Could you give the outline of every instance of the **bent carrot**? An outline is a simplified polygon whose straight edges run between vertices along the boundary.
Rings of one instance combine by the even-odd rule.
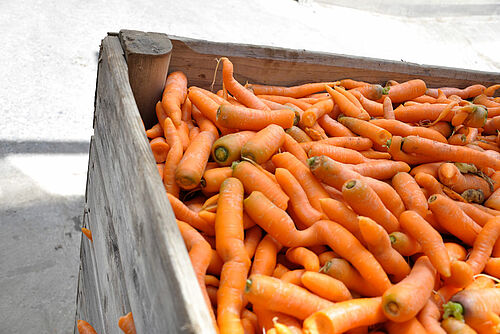
[[[338,83],[336,82],[321,82],[319,83],[311,83],[298,86],[289,87],[271,86],[252,84],[247,84],[245,88],[252,90],[255,95],[278,95],[288,97],[299,98],[316,93],[324,91],[325,85],[332,86]]]
[[[210,235],[214,235],[215,231],[214,226],[200,217],[198,214],[191,210],[183,203],[177,198],[173,195],[169,193],[166,193],[176,218],[189,224],[195,228],[204,232]]]
[[[293,263],[301,265],[305,270],[314,272],[318,272],[320,268],[319,260],[317,255],[308,249],[304,247],[295,247],[293,248],[289,248],[286,253],[286,259]]]
[[[492,253],[493,247],[497,241],[500,235],[500,217],[495,217],[486,223],[479,233],[476,238],[472,249],[466,262],[470,265],[472,269],[474,274],[478,274],[482,272],[488,260]]]
[[[387,88],[382,87],[381,85],[375,84],[367,84],[369,85],[365,85],[353,88],[352,90],[358,91],[360,93],[368,99],[376,101],[381,99],[383,96],[387,94]]]
[[[151,140],[150,145],[153,155],[155,159],[156,163],[161,163],[165,162],[170,146],[168,145],[163,137],[158,137]]]
[[[280,126],[273,124],[271,124],[258,132],[243,145],[241,149],[241,157],[249,159],[259,164],[269,160],[272,155],[284,144],[285,140],[286,134]]]
[[[350,90],[350,91],[360,102],[362,106],[368,113],[371,117],[377,117],[384,116],[384,108],[383,104],[372,100],[367,98],[360,93],[359,91],[355,90]]]
[[[148,138],[153,139],[155,138],[163,135],[163,131],[162,126],[158,123],[157,122],[154,126],[146,131],[146,134]]]
[[[181,106],[186,98],[187,94],[187,78],[183,72],[178,71],[169,74],[166,80],[164,91],[163,91],[161,104],[167,116],[171,118],[173,122],[176,126],[180,126],[182,119],[182,115]]]
[[[339,201],[332,198],[325,198],[320,200],[320,203],[324,213],[325,213],[330,220],[337,222],[351,232],[360,242],[364,243],[363,237],[360,231],[359,227],[357,214],[353,211],[344,203]]]

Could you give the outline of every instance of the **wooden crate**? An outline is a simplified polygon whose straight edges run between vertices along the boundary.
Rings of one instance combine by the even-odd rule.
[[[234,65],[238,82],[292,85],[315,81],[330,81],[347,78],[383,83],[389,79],[401,81],[417,78],[425,80],[430,87],[450,86],[463,87],[475,83],[487,85],[500,82],[500,74],[430,66],[333,54],[248,45],[217,43],[158,34],[124,30],[117,34],[110,34],[103,39],[100,51],[95,101],[94,134],[91,140],[84,220],[84,226],[92,229],[94,242],[82,237],[76,319],[83,319],[91,323],[100,334],[120,333],[116,322],[120,316],[132,310],[138,333],[214,333],[209,316],[196,281],[185,246],[178,230],[150,149],[143,124],[148,128],[155,122],[154,104],[160,99],[167,72],[182,70],[187,76],[190,84],[208,89],[213,79],[216,57],[229,56]],[[221,77],[220,73],[215,89],[220,89]]]

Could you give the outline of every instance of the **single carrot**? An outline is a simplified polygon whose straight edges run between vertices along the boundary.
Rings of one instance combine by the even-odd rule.
[[[284,282],[289,283],[302,287],[304,287],[304,286],[301,281],[301,276],[304,274],[305,270],[303,269],[295,269],[297,270],[292,270],[288,271],[279,278]]]
[[[304,322],[304,334],[321,334],[325,333],[332,334],[343,333],[351,329],[362,326],[370,326],[385,321],[386,317],[382,311],[381,297],[373,298],[362,298],[343,301],[315,313],[308,317]]]
[[[418,97],[411,100],[411,101],[421,103],[436,103],[437,99],[438,98],[427,95],[422,95]]]
[[[440,311],[435,302],[431,299],[429,299],[423,308],[418,315],[418,320],[425,329],[427,333],[436,334],[447,334],[440,325],[440,321],[441,315]]]
[[[362,105],[356,96],[351,92],[344,89],[343,87],[339,86],[334,86],[333,88],[338,92],[345,96],[347,99],[357,107],[362,110],[363,110],[363,106]]]
[[[417,173],[414,177],[416,182],[423,188],[424,188],[427,194],[427,195],[432,194],[438,194],[445,195],[442,184],[435,178],[431,175],[426,173]]]
[[[203,115],[212,122],[217,125],[216,118],[217,109],[219,108],[219,104],[205,94],[203,90],[197,87],[190,87],[188,91],[188,99],[192,102],[192,106],[196,106]]]
[[[195,126],[196,127],[191,128],[189,134],[189,138],[191,142],[196,136],[197,135],[201,132],[199,127]]]
[[[440,182],[444,185],[449,187],[453,190],[458,191],[456,192],[461,193],[469,189],[480,189],[486,198],[490,196],[491,194],[490,186],[487,181],[480,177],[475,175],[467,174],[462,174],[456,165],[451,163],[443,163],[438,170],[438,174]]]
[[[290,206],[293,207],[295,212],[301,221],[307,226],[311,226],[315,222],[321,219],[323,216],[322,212],[317,210],[311,206],[306,194],[299,182],[287,169],[281,168],[277,168],[275,172],[276,179],[283,190],[290,199]]]
[[[81,230],[84,235],[92,242],[93,242],[93,239],[91,230],[84,227],[82,227]]]
[[[271,124],[276,124],[286,129],[292,127],[296,120],[295,112],[289,109],[276,110],[269,112],[261,110],[235,106],[228,104],[223,104],[218,108],[216,117],[217,123],[227,128],[230,128],[244,130],[254,130],[258,131]]]
[[[241,148],[241,157],[249,159],[256,162],[258,164],[265,162],[284,144],[285,140],[286,134],[280,126],[274,124],[270,124],[250,138]]]
[[[386,96],[383,101],[383,115],[385,119],[395,119],[395,117],[392,102],[390,97],[388,96]]]
[[[426,256],[421,256],[415,263],[409,275],[397,284],[385,291],[382,297],[382,308],[385,315],[391,320],[397,322],[403,322],[409,320],[417,315],[419,311],[423,308],[431,295],[436,275],[436,270]]]
[[[368,99],[376,101],[380,100],[383,96],[387,94],[387,88],[382,87],[381,85],[375,84],[367,84],[369,85],[365,85],[354,88],[352,90],[358,91],[360,93],[365,97]]]
[[[153,139],[157,137],[162,136],[163,134],[162,126],[158,123],[157,122],[154,126],[146,131],[146,134],[148,138]]]
[[[215,231],[214,226],[203,219],[196,213],[191,210],[175,196],[169,193],[166,193],[176,218],[187,223],[195,228],[208,234],[209,235],[214,235]]]
[[[391,155],[387,152],[384,152],[376,151],[372,149],[364,151],[360,151],[360,152],[365,158],[372,159],[391,159]]]
[[[275,322],[285,325],[291,330],[293,334],[302,334],[302,324],[296,318],[283,313],[272,311],[263,306],[259,305],[253,305],[253,309],[258,318],[259,328],[259,333],[266,333],[273,328]]]
[[[488,87],[484,90],[484,94],[489,97],[490,97],[494,96],[495,92],[500,88],[500,84],[496,84]]]
[[[325,100],[321,100],[313,105],[309,108],[305,110],[301,117],[300,123],[301,127],[310,127],[320,118],[324,115],[329,113],[332,111],[334,104],[332,99],[327,99]]]
[[[414,135],[434,140],[445,143],[447,143],[446,138],[440,133],[436,131],[429,128],[412,126],[408,124],[398,120],[392,119],[373,119],[369,122],[388,131],[393,135],[400,136],[406,137],[404,136]]]
[[[308,136],[306,132],[303,131],[303,130],[296,126],[292,126],[291,128],[286,129],[286,133],[299,143],[312,141],[312,139]]]
[[[217,163],[222,166],[230,166],[234,161],[239,160],[241,153],[241,149],[246,142],[256,134],[252,131],[241,131],[236,133],[226,135],[217,139],[214,143],[212,147],[212,156]]]
[[[414,211],[406,211],[401,214],[399,219],[402,228],[420,244],[423,252],[429,259],[432,264],[443,277],[448,277],[451,275],[450,268],[450,260],[448,252],[444,244],[441,236],[424,218]]]
[[[371,85],[369,83],[361,81],[357,81],[352,79],[344,79],[340,80],[340,86],[344,87],[346,89],[351,89],[367,85]]]
[[[444,319],[441,323],[441,327],[445,330],[447,334],[477,334],[477,332],[469,326],[463,321],[458,320],[452,317]]]
[[[79,334],[97,334],[97,333],[93,327],[87,322],[83,320],[77,320],[77,327]]]
[[[352,170],[366,177],[370,177],[375,179],[384,180],[393,178],[396,174],[410,171],[410,166],[406,163],[401,161],[381,160],[377,160],[375,161],[370,161],[349,166]]]
[[[474,274],[478,274],[482,272],[488,260],[491,255],[493,248],[500,235],[500,217],[496,217],[487,222],[479,233],[476,238],[472,249],[466,262],[471,266]]]
[[[181,106],[186,98],[187,94],[187,79],[184,73],[177,71],[176,72],[170,73],[167,78],[162,96],[162,106],[167,116],[171,118],[175,126],[180,126],[182,119],[182,115]]]
[[[306,318],[313,313],[322,309],[333,305],[333,303],[291,283],[287,283],[273,277],[255,274],[248,279],[245,291],[245,295],[251,303],[255,305],[264,306],[268,309],[290,315],[302,320]]]
[[[392,136],[391,133],[384,129],[369,122],[351,117],[339,117],[338,120],[339,122],[348,128],[353,132],[364,137],[371,139],[374,144],[378,145],[378,148],[385,147]]]
[[[200,183],[202,190],[205,194],[215,193],[219,191],[220,186],[224,180],[232,176],[232,167],[222,167],[220,168],[216,168],[205,171],[202,178],[201,177]]]
[[[324,130],[329,136],[336,137],[355,137],[355,134],[353,133],[346,127],[328,115],[325,115],[318,119],[318,123]]]
[[[482,228],[469,217],[456,205],[454,201],[440,194],[435,194],[429,197],[428,202],[429,207],[436,217],[441,226],[467,244],[471,246]]]
[[[416,166],[410,171],[410,175],[414,176],[418,173],[424,173],[429,174],[435,178],[437,179],[438,177],[438,170],[442,163],[443,162],[435,162],[433,163],[427,163]]]
[[[500,210],[500,188],[497,188],[488,198],[484,203],[484,207],[485,206],[492,209],[499,210]]]
[[[305,165],[307,166],[307,154],[306,154],[301,146],[293,137],[286,133],[285,136],[285,140],[282,147],[284,151],[291,153]]]
[[[406,256],[410,256],[415,254],[421,252],[421,246],[414,238],[409,235],[402,232],[394,232],[389,235],[391,242],[392,247],[398,251],[401,255]]]
[[[353,103],[345,96],[340,93],[329,87],[325,86],[325,88],[332,98],[334,103],[338,105],[342,113],[351,117],[358,118],[364,120],[368,120],[370,117],[368,113],[364,109],[360,108]]]
[[[352,295],[347,288],[344,283],[328,275],[316,272],[306,271],[301,277],[301,281],[304,286],[309,290],[323,298],[327,299],[331,301],[336,302],[352,299]]]
[[[259,244],[262,238],[262,230],[256,225],[245,231],[245,237],[244,242],[245,248],[250,259],[252,259]]]
[[[394,108],[395,118],[398,120],[409,123],[417,123],[423,121],[436,121],[446,108],[447,108],[448,104],[438,103],[431,104],[429,103],[424,103],[422,104],[411,104],[399,105],[395,110]],[[454,112],[458,107],[450,111],[441,121],[451,122]]]
[[[194,105],[192,108],[192,116],[199,128],[200,132],[201,132],[205,131],[210,132],[214,135],[215,139],[219,139],[219,132],[215,124],[210,120]],[[180,131],[177,132],[180,133]]]
[[[425,82],[419,79],[415,79],[402,83],[398,85],[390,86],[388,93],[388,97],[390,98],[393,103],[400,103],[405,101],[410,100],[425,94],[427,89]]]
[[[206,131],[204,131],[197,135],[190,145],[179,163],[175,172],[175,178],[178,185],[182,188],[188,190],[195,188],[199,184],[209,157],[212,145],[215,140],[213,133]]]
[[[276,265],[276,256],[279,251],[281,247],[273,237],[267,234],[260,242],[257,247],[255,252],[253,264],[252,265],[251,274],[261,274],[269,276],[271,275]]]
[[[379,292],[366,280],[360,275],[358,271],[351,266],[347,261],[341,258],[332,258],[322,267],[320,271],[344,283],[348,289],[353,291],[363,296],[380,296]]]
[[[257,95],[259,98],[277,103],[279,103],[285,105],[290,103],[296,106],[302,110],[305,110],[312,106],[310,105],[312,104],[290,97],[283,96],[277,95]]]
[[[319,260],[317,255],[308,249],[304,247],[294,247],[288,249],[286,253],[286,259],[293,263],[298,264],[303,267],[306,271],[318,272],[320,268]]]
[[[322,140],[315,142],[311,142],[301,143],[302,148],[307,151],[313,147],[316,143],[321,144],[325,144],[339,147],[348,148],[353,150],[360,151],[369,150],[373,144],[371,140],[367,138],[361,137],[348,136],[346,137],[341,136],[339,137],[332,137]]]
[[[490,167],[496,170],[500,169],[500,160],[493,157],[485,153],[476,151],[468,148],[445,144],[424,138],[413,136],[407,136],[402,145],[402,151],[409,153],[413,153],[431,156],[439,155],[442,160],[448,160],[458,162],[472,163],[479,167]]]
[[[222,57],[221,59],[223,66],[222,72],[223,74],[223,82],[224,86],[236,99],[247,107],[267,111],[271,110],[258,98],[254,94],[254,93],[247,89],[235,80],[233,76],[234,71],[234,67],[231,61],[227,57]]]
[[[329,219],[338,223],[351,232],[360,242],[364,242],[363,237],[359,228],[358,217],[356,213],[344,203],[339,201],[331,198],[320,199],[320,203],[324,213],[326,214]]]
[[[119,328],[123,331],[124,334],[136,334],[136,330],[133,318],[132,312],[129,312],[129,313],[125,315],[120,317],[118,323]],[[210,304],[207,305],[210,306]]]
[[[304,131],[315,141],[326,139],[328,138],[325,132],[318,123],[316,123],[312,126],[314,127],[308,127],[304,128]]]
[[[359,91],[355,90],[350,90],[351,94],[355,96],[359,101],[364,109],[366,110],[371,117],[377,117],[384,116],[384,108],[383,104],[372,100],[367,98],[360,93]]]
[[[158,137],[151,140],[150,145],[153,155],[155,159],[156,163],[161,163],[165,162],[170,146],[168,145],[163,137]]]
[[[487,262],[485,267],[484,270],[486,273],[495,277],[498,279],[500,279],[500,258],[498,257],[491,257]]]
[[[345,200],[353,209],[353,210],[359,214],[372,218],[386,230],[390,233],[399,230],[399,223],[396,217],[386,208],[381,200],[373,189],[369,187],[367,183],[361,180],[352,179],[345,182],[342,188],[343,196]]]
[[[193,128],[189,125],[192,125],[191,120],[192,120],[191,115],[192,104],[188,97],[187,96],[187,91],[186,94],[186,98],[184,102],[181,107],[181,113],[182,111],[181,119],[188,124],[189,129]]]
[[[285,209],[287,208],[289,198],[279,185],[267,177],[266,177],[264,173],[251,163],[246,161],[233,164],[233,176],[239,179],[243,183],[246,193],[250,193],[254,191],[260,191],[268,198],[280,208]]]
[[[216,277],[212,275],[205,275],[205,285],[210,286],[219,287],[220,283],[220,280]]]
[[[426,330],[416,317],[414,317],[409,320],[403,322],[399,322],[387,321],[385,327],[388,333],[389,334],[426,334],[427,332]]]
[[[323,141],[315,142],[310,145],[305,145],[301,147],[305,148],[310,147],[307,151],[309,157],[326,156],[332,159],[342,163],[354,164],[358,164],[366,162],[366,158],[360,153],[354,150],[348,148],[340,147],[322,143]]]
[[[359,216],[359,228],[369,251],[374,255],[377,260],[382,266],[387,273],[392,275],[394,281],[399,282],[410,273],[410,267],[403,257],[395,250],[391,246],[391,242],[389,236],[382,226],[381,226],[371,219],[367,217]]]
[[[325,85],[332,86],[338,83],[336,82],[321,82],[319,83],[311,83],[298,86],[288,87],[271,86],[251,84],[247,84],[246,88],[251,90],[257,95],[277,95],[296,98],[300,98],[308,95],[324,91]]]
[[[398,172],[392,179],[392,184],[393,186],[400,196],[408,210],[412,210],[416,212],[421,216],[424,217],[427,215],[428,207],[427,200],[425,196],[421,190],[418,184],[413,177],[409,174],[405,172]]]
[[[468,253],[467,252],[464,247],[456,243],[450,242],[445,242],[444,245],[451,261],[460,260],[458,261],[463,261],[465,260]]]
[[[331,251],[326,251],[318,255],[319,260],[322,267],[329,261],[332,259],[337,257],[338,256],[335,252]]]

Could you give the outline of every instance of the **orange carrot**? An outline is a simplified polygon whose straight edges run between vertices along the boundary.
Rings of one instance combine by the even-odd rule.
[[[423,218],[419,214],[414,211],[406,211],[401,214],[399,219],[402,228],[420,244],[423,252],[429,259],[432,264],[443,277],[448,277],[451,275],[450,268],[450,259],[442,238],[440,234]]]
[[[153,139],[155,138],[163,135],[163,131],[161,125],[158,123],[151,128],[146,131],[146,134],[148,138]]]
[[[407,234],[400,232],[394,232],[389,235],[391,241],[392,247],[398,251],[401,255],[406,256],[410,256],[415,254],[421,251],[421,247],[419,243],[412,237]]]
[[[93,242],[93,239],[91,230],[83,227],[82,226],[81,230],[84,235],[92,242]]]
[[[321,266],[323,266],[329,261],[332,259],[337,257],[338,256],[335,252],[331,251],[327,251],[320,253],[318,256],[320,263]]]
[[[276,265],[276,256],[279,251],[282,247],[270,235],[266,235],[260,242],[255,251],[254,260],[252,265],[251,274],[261,274],[269,276],[271,275]]]
[[[329,136],[336,137],[355,137],[355,134],[353,133],[346,127],[340,123],[333,119],[328,115],[325,115],[318,119],[318,123],[324,130]]]
[[[451,318],[444,319],[441,323],[441,327],[449,334],[477,334],[477,332],[469,326],[463,321],[458,320],[450,317]]]
[[[298,86],[288,87],[271,86],[251,84],[247,84],[246,87],[251,90],[257,95],[277,95],[296,98],[300,98],[308,95],[324,91],[325,85],[332,86],[338,83],[336,82],[321,82],[319,83],[311,83]]]
[[[169,149],[170,148],[163,137],[158,137],[151,140],[150,145],[153,155],[155,159],[156,163],[161,163],[165,162]]]
[[[285,140],[283,146],[284,151],[291,153],[305,165],[307,166],[307,155],[304,151],[301,146],[293,137],[286,133],[285,136]]]
[[[368,99],[376,101],[381,99],[383,96],[387,94],[387,88],[382,87],[381,85],[375,84],[367,84],[369,85],[365,85],[354,88],[352,90],[358,91],[360,93],[365,97]]]
[[[409,174],[405,172],[398,172],[392,179],[392,184],[395,189],[401,197],[407,209],[417,212],[420,216],[424,217],[427,215],[428,207],[427,200],[414,178]]]
[[[318,142],[314,142],[312,145],[301,146],[305,147],[309,146],[308,155],[310,157],[322,156],[326,156],[341,163],[359,164],[367,161],[363,155],[356,151],[348,148],[340,147],[335,146],[321,143],[322,141]]]
[[[488,260],[484,269],[484,271],[488,274],[500,279],[500,258],[498,257],[493,257]]]
[[[488,260],[491,255],[494,245],[500,235],[500,217],[495,217],[486,223],[475,239],[472,251],[470,252],[468,260],[466,261],[472,268],[474,274],[478,274],[482,272]]]
[[[443,191],[443,187],[439,181],[431,175],[426,173],[417,173],[414,178],[417,183],[426,190],[427,195],[432,194],[438,194],[445,195]]]
[[[176,218],[189,224],[195,228],[204,232],[210,235],[214,235],[215,231],[214,226],[203,219],[196,213],[191,210],[183,203],[177,198],[168,192],[167,195],[173,210]]]
[[[437,96],[438,91],[440,90],[448,97],[452,95],[456,95],[463,99],[467,99],[479,95],[484,92],[486,87],[477,83],[476,85],[472,85],[467,87],[463,89],[459,89],[454,87],[443,87],[435,89],[428,89],[426,94],[433,96]]]
[[[360,152],[365,158],[372,159],[391,159],[391,155],[387,152],[381,152],[370,149],[371,150],[361,151]]]
[[[453,129],[450,123],[442,121],[443,122],[438,122],[433,125],[428,126],[428,128],[436,131],[440,133],[445,137],[447,138],[452,134],[453,130]]]
[[[317,143],[320,144],[325,144],[339,147],[348,148],[353,150],[362,151],[367,150],[371,148],[373,144],[371,140],[367,138],[361,137],[352,137],[350,136],[344,137],[332,137],[316,142],[311,142],[301,143],[302,148],[307,151]]]
[[[254,274],[247,281],[245,292],[248,299],[254,305],[264,306],[268,309],[291,315],[301,320],[306,318],[313,313],[322,309],[333,305],[333,303],[315,295],[302,288],[290,283],[287,283],[272,277],[262,275]]]
[[[83,320],[78,320],[77,323],[77,327],[79,334],[97,334],[97,333],[93,327],[87,322]]]
[[[438,103],[432,104],[426,103],[421,104],[417,104],[411,105],[407,104],[403,105],[399,105],[394,111],[396,119],[404,122],[413,123],[417,123],[423,121],[436,121],[446,108],[447,108],[448,104]],[[442,121],[450,122],[454,114],[453,109]]]
[[[304,330],[305,334],[321,334],[325,333],[332,334],[343,333],[351,329],[362,326],[367,326],[376,324],[385,321],[386,317],[382,311],[381,296],[374,298],[363,298],[348,300],[337,303],[333,306],[317,312],[308,317],[304,322]]]
[[[291,330],[293,334],[302,334],[302,327],[301,323],[295,318],[286,314],[269,310],[263,306],[257,305],[253,305],[253,309],[258,318],[259,328],[258,333],[268,333],[273,327],[275,322],[285,325]]]
[[[312,141],[312,139],[301,129],[299,127],[293,126],[293,127],[286,129],[286,133],[290,135],[293,139],[300,143]]]
[[[448,242],[443,244],[445,246],[450,259],[452,261],[458,260],[461,261],[465,260],[466,256],[467,256],[467,252],[464,247],[456,243]]]
[[[328,275],[320,273],[310,271],[306,271],[301,277],[301,281],[304,286],[311,291],[316,294],[323,298],[336,302],[352,299],[351,294],[345,285],[340,281]]]
[[[487,120],[483,128],[484,130],[483,134],[496,134],[497,131],[500,130],[500,116],[495,116],[497,117],[490,118]]]
[[[486,207],[497,210],[500,210],[500,188],[497,188],[497,190],[491,194],[484,204]]]
[[[261,110],[235,106],[228,104],[223,104],[218,108],[216,117],[217,123],[227,128],[250,130],[260,130],[271,124],[276,124],[286,129],[292,127],[296,119],[295,112],[289,109],[277,110],[270,112]]]
[[[233,171],[231,167],[222,167],[220,168],[216,168],[205,171],[201,180],[200,179],[200,183],[202,190],[205,194],[215,193],[219,191],[220,186],[224,180],[232,176]]]
[[[309,108],[305,110],[301,117],[300,123],[301,127],[310,127],[320,118],[324,115],[330,113],[332,110],[334,105],[332,99],[327,99],[325,100],[321,100],[313,105]]]
[[[181,120],[187,123],[189,128],[191,129],[190,123],[192,126],[191,119],[192,121],[191,114],[192,104],[186,93],[186,98],[184,102],[181,107],[181,113],[182,111]]]
[[[419,311],[423,308],[431,295],[436,275],[436,270],[432,265],[426,256],[421,256],[415,263],[409,275],[397,284],[389,288],[382,296],[382,308],[385,315],[391,320],[397,322],[403,322],[409,320],[417,315]]]
[[[450,187],[453,190],[459,193],[463,193],[465,191],[469,189],[479,189],[483,193],[484,197],[488,198],[491,194],[490,186],[487,181],[480,177],[475,175],[467,174],[462,174],[456,165],[449,163],[444,163],[439,167],[438,172],[439,179],[443,185]]]
[[[215,139],[219,138],[219,133],[217,128],[214,124],[213,122],[203,115],[199,109],[195,106],[193,106],[192,109],[192,116],[199,128],[200,132],[201,132],[205,131],[210,132],[214,135]]]
[[[161,179],[163,180],[163,173],[165,166],[165,164],[163,163],[159,164],[156,164],[157,166],[158,171]]]
[[[411,80],[394,86],[390,86],[388,96],[393,103],[400,103],[405,101],[410,100],[425,94],[427,89],[425,82],[419,79],[414,79],[416,80]]]
[[[199,184],[209,157],[212,145],[215,140],[213,133],[206,131],[204,131],[197,135],[190,145],[179,163],[175,172],[175,178],[178,185],[182,188],[188,190],[195,188]]]
[[[167,116],[171,118],[173,122],[176,126],[180,126],[182,115],[181,106],[186,98],[187,94],[187,79],[184,73],[178,71],[169,74],[167,78],[164,90],[162,96],[162,106]]]
[[[366,177],[370,177],[375,179],[384,180],[389,179],[393,177],[397,174],[403,172],[410,172],[410,166],[406,163],[401,161],[381,160],[376,161],[371,161],[348,166],[353,170]]]
[[[423,308],[418,315],[418,320],[425,329],[427,333],[436,334],[447,334],[440,325],[440,321],[441,315],[440,311],[435,302],[431,299],[429,299]]]
[[[371,139],[373,143],[381,147],[385,147],[392,136],[391,133],[384,129],[369,122],[351,117],[339,117],[338,121],[355,133],[364,137]]]
[[[368,120],[370,117],[368,113],[364,109],[360,108],[354,104],[346,97],[340,93],[329,87],[325,86],[325,88],[331,96],[333,100],[339,107],[342,113],[348,116],[364,120]]]
[[[241,149],[246,142],[256,134],[252,131],[241,131],[236,133],[226,135],[217,139],[214,143],[212,147],[212,155],[214,159],[219,165],[224,166],[230,166],[234,161],[239,160],[241,153]]]
[[[245,248],[250,259],[252,259],[255,253],[256,249],[258,245],[261,240],[262,234],[262,230],[256,225],[251,228],[245,231],[245,237],[244,242]]]
[[[319,265],[319,260],[317,255],[308,249],[304,247],[295,247],[293,248],[289,248],[286,253],[286,257],[290,262],[301,265],[303,267],[308,271],[318,272],[320,268]]]
[[[387,273],[393,275],[393,280],[397,282],[401,281],[404,278],[410,273],[410,267],[403,257],[395,250],[391,246],[391,242],[388,234],[382,227],[370,218],[359,216],[359,228],[367,245],[368,250],[372,253]]]
[[[410,172],[410,175],[414,176],[418,173],[424,173],[432,175],[433,177],[437,179],[438,177],[438,170],[442,163],[443,162],[437,162],[433,163],[428,163],[422,164],[413,168]]]
[[[299,269],[295,270],[292,270],[288,271],[281,276],[280,279],[284,282],[291,283],[298,286],[303,287],[305,287],[304,286],[301,281],[301,276],[304,274],[305,270],[303,269]]]
[[[264,173],[251,163],[246,161],[233,164],[233,176],[239,179],[243,183],[246,193],[250,193],[257,190],[264,194],[279,207],[283,209],[287,209],[289,198],[278,185],[266,177]]]
[[[179,187],[176,181],[175,176],[175,172],[178,165],[182,158],[183,152],[182,145],[176,129],[171,119],[167,118],[164,123],[164,132],[167,143],[171,146],[168,154],[166,158],[165,167],[163,173],[163,183],[166,191],[176,197],[180,196],[179,195]]]
[[[421,127],[415,127],[403,122],[393,119],[373,119],[369,122],[389,131],[392,135],[401,136],[406,137],[404,136],[414,135],[434,140],[445,143],[447,142],[446,138],[438,132],[429,128]]]
[[[276,95],[258,95],[259,98],[278,103],[285,105],[289,103],[293,104],[294,105],[303,110],[305,110],[312,106],[310,105],[312,104],[290,97],[288,97]]]
[[[124,334],[136,334],[136,331],[134,322],[132,312],[129,312],[129,313],[119,318],[118,324],[119,328],[123,331]],[[208,304],[208,305],[210,309],[210,304]]]
[[[340,80],[340,86],[344,87],[346,89],[351,89],[367,85],[371,85],[369,83],[361,81],[358,81],[350,79],[344,79]]]
[[[280,126],[274,124],[270,124],[250,138],[241,148],[241,157],[249,159],[256,162],[258,164],[260,164],[270,159],[270,158],[284,143],[286,134]]]
[[[350,90],[350,91],[360,102],[362,106],[368,113],[371,117],[376,117],[383,116],[384,114],[384,108],[383,104],[372,100],[365,97],[358,91],[356,90]]]
[[[359,228],[358,219],[357,214],[353,211],[345,204],[339,201],[332,198],[326,198],[320,200],[321,206],[324,212],[330,220],[334,221],[340,224],[352,233],[360,242],[364,243],[363,237]]]
[[[388,333],[389,334],[426,334],[427,332],[420,322],[419,322],[415,316],[409,320],[403,322],[399,322],[387,321],[385,327]]]
[[[389,96],[384,97],[383,106],[384,118],[387,119],[395,119],[395,117],[392,102]]]
[[[357,213],[374,219],[377,223],[384,227],[384,229],[390,233],[399,230],[399,223],[397,219],[384,205],[374,190],[368,186],[365,181],[352,179],[345,182],[342,189],[343,196],[346,201],[353,209]]]

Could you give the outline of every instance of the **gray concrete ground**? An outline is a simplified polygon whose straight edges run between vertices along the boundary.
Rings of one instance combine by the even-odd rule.
[[[500,72],[498,53],[500,46],[500,17],[496,15],[498,1],[484,0],[494,10],[483,10],[474,17],[450,15],[443,11],[440,16],[410,15],[412,11],[398,0],[384,2],[402,6],[391,11],[362,7],[389,15],[336,6],[324,6],[309,0],[304,5],[292,0],[176,1],[172,0],[110,1],[0,0],[0,162],[0,333],[70,333],[74,323],[76,281],[78,266],[81,218],[86,177],[88,144],[92,131],[92,117],[98,47],[106,32],[127,29],[164,32],[169,34],[218,41],[268,45],[331,52],[430,64]],[[435,0],[418,0],[410,3],[433,5]],[[456,4],[471,5],[469,0],[455,0]]]

